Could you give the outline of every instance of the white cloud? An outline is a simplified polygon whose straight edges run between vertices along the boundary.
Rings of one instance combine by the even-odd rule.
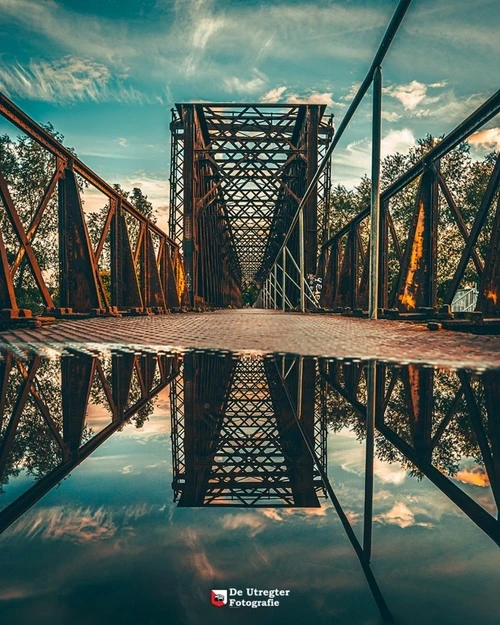
[[[493,128],[485,129],[478,131],[472,135],[470,137],[468,141],[475,147],[485,148],[489,150],[500,150],[500,127],[495,127]]]
[[[484,128],[476,132],[469,137],[468,141],[471,146],[471,155],[474,160],[482,160],[485,156],[493,151],[500,151],[500,127],[496,126],[493,126],[488,128]],[[500,120],[500,114],[489,123],[498,123]]]
[[[415,516],[411,510],[402,502],[397,502],[390,510],[382,514],[375,516],[373,519],[381,523],[396,525],[402,528],[404,528],[415,525]]]
[[[360,82],[356,82],[352,84],[347,93],[342,99],[348,102],[352,101],[358,91],[361,84]]]
[[[382,111],[381,115],[383,119],[391,123],[398,121],[402,118],[402,115],[395,112],[383,111]]]
[[[268,524],[262,516],[255,512],[241,513],[236,515],[228,514],[222,517],[221,522],[223,529],[227,531],[241,530],[245,530],[250,537],[254,537],[265,529]]]
[[[286,92],[287,88],[286,86],[280,86],[272,89],[262,96],[261,101],[263,103],[275,103],[279,102],[283,100],[283,94]]]
[[[128,147],[128,141],[126,138],[122,137],[121,136],[118,140],[118,143],[120,146],[125,148]]]
[[[369,173],[371,164],[371,140],[367,137],[350,143],[344,148],[340,148],[334,152],[333,163],[335,175],[334,184],[343,184],[348,188],[352,188],[358,184],[362,176]],[[381,144],[381,154],[382,158],[395,153],[395,152],[408,153],[410,147],[414,146],[416,142],[413,132],[408,128],[404,128],[400,130],[392,130],[383,137]]]
[[[288,102],[295,104],[324,104],[332,107],[336,105],[333,99],[333,92],[313,92],[305,96],[300,96],[296,94],[291,94],[287,99]]]
[[[52,61],[31,61],[26,68],[20,65],[9,66],[0,64],[0,89],[8,95],[14,95],[25,98],[63,104],[79,101],[92,101],[96,102],[113,101],[128,103],[143,103],[148,99],[133,87],[126,87],[113,77],[109,68],[102,63],[72,56],[66,56]]]
[[[374,473],[382,482],[397,485],[401,485],[405,481],[407,474],[403,468],[397,464],[392,464],[375,459],[374,468]]]
[[[427,85],[418,81],[414,80],[410,83],[405,85],[395,85],[384,88],[384,93],[398,100],[402,103],[405,110],[414,111],[418,105],[424,102],[428,104],[438,101],[438,97],[431,97],[427,96],[427,89],[433,85]],[[441,83],[433,83],[439,85]]]
[[[333,92],[326,92],[312,91],[306,94],[290,93],[288,87],[284,86],[280,86],[270,90],[262,96],[260,101],[263,103],[271,103],[284,102],[292,104],[324,104],[331,107],[345,106],[338,103],[333,100]]]
[[[458,97],[453,88],[446,89],[447,81],[441,81],[427,84],[414,80],[408,84],[396,85],[390,85],[384,88],[383,92],[401,105],[405,118],[431,118],[441,122],[448,122],[452,124],[462,120],[469,115],[486,100],[486,94],[474,94]],[[397,121],[404,116],[396,111],[392,110],[388,112],[383,112],[382,116],[389,121]],[[434,94],[429,94],[429,90],[437,90]]]
[[[267,77],[256,69],[253,69],[253,77],[246,80],[233,76],[229,78],[224,78],[224,86],[227,91],[245,94],[252,94],[261,91],[265,86],[267,81]]]
[[[414,146],[416,142],[413,132],[408,128],[404,128],[400,130],[392,130],[382,139],[381,146],[381,155],[383,159],[388,155],[394,154],[395,152],[408,153],[410,147]]]
[[[240,3],[222,10],[214,0],[192,0],[165,4],[165,10],[161,11],[161,0],[156,3],[156,19],[137,27],[135,23],[119,17],[109,18],[68,10],[62,1],[0,0],[0,17],[29,34],[34,33],[44,46],[47,42],[52,50],[59,50],[113,66],[121,79],[130,78],[139,70],[164,81],[166,70],[171,80],[175,74],[185,77],[201,74],[205,77],[218,68],[213,55],[219,54],[229,58],[231,66],[241,68],[241,63],[247,64],[249,59],[279,58],[289,60],[291,42],[300,41],[300,45],[294,46],[294,59],[325,58],[354,58],[368,60],[372,51],[370,42],[366,36],[367,31],[376,32],[386,24],[387,16],[383,10],[333,4],[323,7],[308,3],[291,6],[264,3],[260,5]]]

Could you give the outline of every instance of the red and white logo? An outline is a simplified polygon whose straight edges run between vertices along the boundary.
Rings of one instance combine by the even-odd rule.
[[[228,590],[217,590],[213,589],[211,592],[211,604],[217,607],[222,607],[226,605],[228,600]]]

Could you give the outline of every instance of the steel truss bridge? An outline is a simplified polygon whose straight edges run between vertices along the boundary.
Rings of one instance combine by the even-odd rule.
[[[496,156],[472,216],[465,217],[451,183],[440,168],[441,161],[500,112],[499,90],[386,189],[380,187],[382,64],[411,1],[401,0],[363,82],[337,128],[321,104],[178,103],[172,112],[169,234],[164,232],[129,201],[1,93],[0,113],[37,147],[42,175],[37,177],[37,187],[29,190],[12,167],[15,151],[3,150],[0,162],[0,199],[2,230],[0,238],[0,311],[4,326],[35,317],[40,319],[92,315],[162,314],[181,309],[199,310],[216,307],[239,307],[250,284],[260,290],[256,306],[286,310],[323,310],[374,317],[453,318],[450,304],[467,277],[473,275],[479,290],[474,318],[500,318],[500,156]],[[330,231],[330,214],[338,209],[330,205],[331,157],[368,90],[373,97],[371,203],[338,231]],[[447,241],[443,220],[451,223],[463,243],[445,277],[438,269]],[[105,216],[91,229],[83,198],[89,189],[101,194],[106,204]],[[409,226],[394,207],[402,197],[413,206]],[[49,262],[43,245],[49,231],[54,258]]]

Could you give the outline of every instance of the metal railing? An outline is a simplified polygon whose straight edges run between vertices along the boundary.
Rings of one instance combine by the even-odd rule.
[[[297,210],[267,278],[262,285],[262,297],[257,301],[267,308],[297,309],[304,313],[308,302],[314,306],[319,304],[318,299],[309,287],[305,266],[304,241],[304,209],[311,195],[316,192],[318,180],[328,163],[335,149],[369,88],[373,83],[374,91],[374,108],[372,142],[372,209],[374,229],[378,222],[380,195],[379,191],[381,110],[380,103],[382,86],[381,73],[381,64],[387,53],[403,19],[411,3],[411,0],[401,0],[398,5],[366,76],[352,101],[298,206]],[[378,262],[378,246],[374,246],[370,255],[371,261],[370,282],[376,282]],[[375,285],[370,291],[373,300],[370,306],[371,315],[376,317],[377,305],[376,297],[377,289]],[[295,301],[287,293],[286,285],[291,284],[297,291]],[[279,303],[276,296],[280,290],[282,295]],[[279,284],[278,276],[281,276],[281,287]],[[288,262],[290,258],[294,262]]]
[[[28,220],[21,214],[18,194],[12,194],[8,171],[0,172],[0,203],[12,231],[12,239],[7,247],[4,237],[0,236],[0,271],[4,287],[0,291],[0,308],[4,319],[27,317],[38,312],[18,304],[23,287],[14,280],[21,266],[26,262],[35,282],[39,306],[53,314],[62,315],[75,313],[112,314],[127,310],[163,312],[182,304],[184,285],[183,267],[178,245],[152,221],[115,189],[80,160],[45,129],[28,116],[4,95],[0,93],[0,114],[40,146],[53,166],[53,172],[47,171],[49,181]],[[59,268],[48,273],[56,279],[56,287],[51,287],[34,246],[42,220],[51,211],[57,212]],[[80,191],[82,184],[102,194],[107,202],[107,212],[100,227],[97,242],[92,242]],[[109,285],[104,281],[109,275]],[[103,260],[105,248],[107,259]]]

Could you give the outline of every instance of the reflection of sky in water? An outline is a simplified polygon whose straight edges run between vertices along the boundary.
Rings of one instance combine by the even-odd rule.
[[[131,623],[152,625],[168,623],[334,623],[349,625],[379,624],[378,613],[356,557],[329,501],[320,509],[277,509],[179,508],[172,502],[170,430],[167,389],[160,394],[155,413],[139,431],[130,424],[114,435],[66,479],[0,537],[1,560],[9,565],[0,567],[0,621],[2,625]],[[498,623],[498,552],[494,544],[428,481],[411,478],[399,465],[376,462],[372,567],[383,593],[399,622],[408,624],[449,625]],[[328,474],[359,538],[362,534],[364,449],[348,431],[328,435]],[[280,608],[242,609],[214,608],[209,605],[209,589],[230,587],[291,588],[291,598],[283,598]],[[26,486],[20,478],[11,482],[9,496]]]

